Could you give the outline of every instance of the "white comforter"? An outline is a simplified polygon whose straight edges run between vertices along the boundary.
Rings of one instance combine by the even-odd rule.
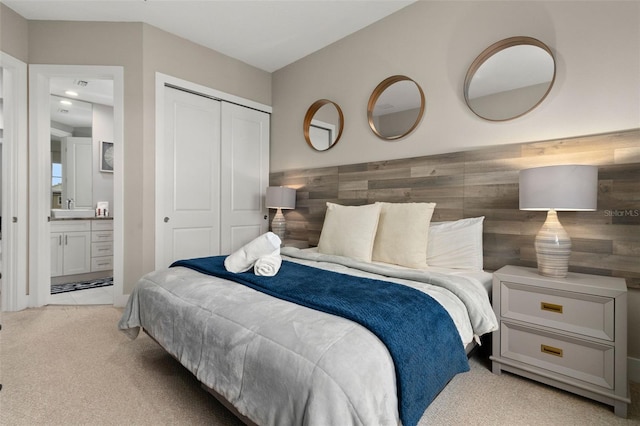
[[[242,414],[260,425],[398,425],[399,421],[393,361],[383,343],[367,329],[351,321],[274,298],[239,284],[199,273],[186,268],[177,267],[151,273],[142,278],[133,291],[118,327],[135,339],[141,326],[204,384],[218,392]],[[479,282],[459,277],[366,263],[292,249],[284,249],[285,259],[343,273],[381,278],[373,272],[383,273],[387,280],[405,284],[430,294],[450,313],[465,345],[475,337],[498,328],[486,291]],[[427,283],[443,281],[446,288]]]

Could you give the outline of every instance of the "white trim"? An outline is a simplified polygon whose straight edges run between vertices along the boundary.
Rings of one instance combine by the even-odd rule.
[[[628,357],[628,380],[636,383],[640,383],[640,358]]]
[[[155,181],[155,253],[155,268],[159,269],[167,266],[159,263],[163,259],[162,248],[162,217],[158,216],[159,212],[163,212],[164,199],[163,197],[164,191],[159,187],[162,180],[159,174],[163,171],[164,145],[164,121],[165,101],[164,90],[165,86],[169,86],[214,98],[219,100],[233,103],[268,113],[272,113],[272,107],[188,81],[158,72],[156,72],[155,93],[156,98],[155,111],[155,168],[156,172]]]
[[[41,65],[31,64],[29,68],[29,94],[30,134],[29,139],[30,155],[30,187],[29,280],[32,291],[30,295],[29,306],[41,306],[48,303],[50,278],[50,249],[49,240],[50,228],[49,224],[50,202],[48,179],[50,156],[50,114],[49,109],[50,79],[56,77],[97,78],[112,79],[114,83],[114,163],[123,165],[124,121],[124,71],[122,66]],[[123,204],[123,167],[116,167],[114,174],[114,204],[112,208],[114,220],[114,306],[124,306],[128,297],[123,294],[124,213]]]
[[[3,311],[16,311],[26,308],[28,304],[27,271],[27,256],[28,252],[27,239],[28,220],[27,201],[27,162],[27,64],[3,52],[0,52],[0,70],[3,74],[2,82],[3,104],[3,119],[4,123],[2,149],[2,197],[3,237],[1,241],[2,253],[2,293],[1,306]]]
[[[273,107],[230,94],[185,80],[158,72],[156,72],[156,96],[159,93],[158,87],[163,87],[167,85],[173,86],[185,90],[208,96],[214,98],[224,101],[233,103],[261,111],[271,114]],[[156,120],[156,131],[158,127],[158,120]],[[156,97],[156,106],[158,105],[158,98]],[[156,113],[158,111],[156,107]]]

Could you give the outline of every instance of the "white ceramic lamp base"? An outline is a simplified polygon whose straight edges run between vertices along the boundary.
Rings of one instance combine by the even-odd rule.
[[[278,236],[282,242],[282,245],[284,242],[286,228],[285,218],[280,208],[278,208],[271,225],[272,232]]]
[[[547,219],[536,236],[535,241],[535,248],[537,256],[538,271],[541,275],[551,277],[566,277],[568,271],[568,267],[571,250],[571,241],[569,235],[564,229],[559,221],[555,210],[548,210]]]

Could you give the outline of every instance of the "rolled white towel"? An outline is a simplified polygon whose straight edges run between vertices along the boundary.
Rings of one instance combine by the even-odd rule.
[[[268,255],[260,257],[255,263],[254,267],[254,271],[255,275],[262,276],[267,276],[271,277],[277,274],[281,266],[282,261],[279,248],[272,253]]]
[[[245,272],[251,269],[260,257],[271,254],[277,249],[278,253],[280,248],[281,240],[277,235],[271,232],[268,232],[258,237],[225,258],[224,264],[227,271],[235,273]]]

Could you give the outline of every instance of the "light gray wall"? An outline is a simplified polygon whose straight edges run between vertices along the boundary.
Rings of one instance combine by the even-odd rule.
[[[481,146],[515,143],[605,132],[639,127],[640,113],[638,90],[640,86],[640,2],[545,2],[419,1],[389,17],[273,73],[271,172],[296,169],[411,157],[463,150]],[[516,35],[532,36],[546,43],[554,53],[557,64],[556,82],[547,99],[534,111],[516,120],[498,123],[482,120],[470,111],[464,102],[463,85],[468,67],[483,50],[496,41]],[[426,113],[418,128],[409,136],[393,143],[379,140],[368,127],[366,108],[371,91],[385,78],[396,74],[407,75],[421,85],[426,97]],[[302,123],[307,109],[316,99],[326,98],[340,104],[345,116],[345,128],[341,141],[327,153],[310,150],[303,138]]]
[[[5,5],[0,2],[0,50],[8,54],[21,61],[26,63],[28,58],[28,21],[16,13]]]

